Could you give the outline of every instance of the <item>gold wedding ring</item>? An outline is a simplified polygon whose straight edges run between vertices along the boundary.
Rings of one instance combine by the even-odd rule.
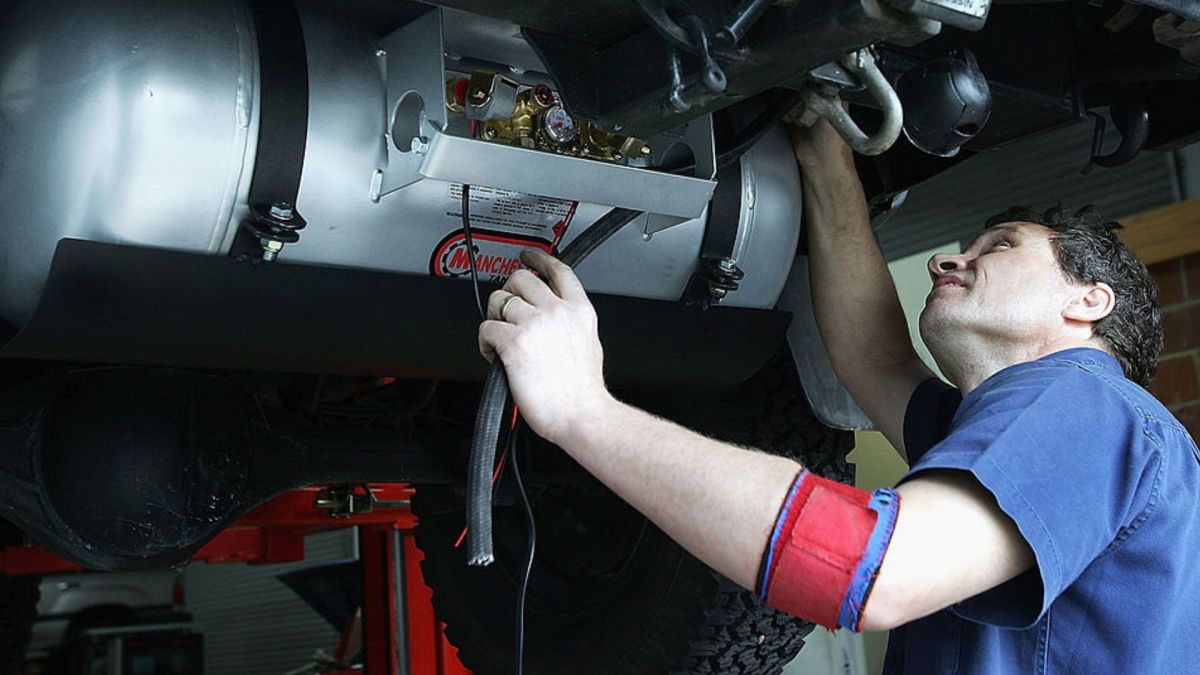
[[[499,314],[502,321],[507,322],[506,311],[510,303],[519,298],[514,294],[510,294],[504,301],[501,305],[499,310]]]

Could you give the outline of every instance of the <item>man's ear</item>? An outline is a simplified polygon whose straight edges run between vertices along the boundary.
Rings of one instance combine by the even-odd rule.
[[[1101,282],[1079,287],[1079,292],[1064,306],[1063,317],[1069,320],[1087,323],[1094,323],[1108,316],[1114,310],[1116,299],[1115,292],[1108,284]]]

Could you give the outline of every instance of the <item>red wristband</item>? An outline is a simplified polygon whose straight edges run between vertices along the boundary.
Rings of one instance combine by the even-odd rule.
[[[781,511],[762,577],[762,591],[768,605],[830,628],[840,626],[857,629],[859,614],[889,543],[899,503],[898,497],[890,490],[873,493],[802,472]]]

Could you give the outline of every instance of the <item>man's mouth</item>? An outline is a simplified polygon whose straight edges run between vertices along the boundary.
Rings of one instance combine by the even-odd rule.
[[[957,277],[948,274],[939,277],[934,281],[933,288],[935,289],[946,286],[953,286],[966,287],[966,282]]]

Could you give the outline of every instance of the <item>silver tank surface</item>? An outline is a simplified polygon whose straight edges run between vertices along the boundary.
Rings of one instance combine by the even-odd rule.
[[[128,0],[104,3],[16,1],[0,9],[0,317],[20,327],[37,305],[57,241],[67,237],[226,256],[243,219],[254,165],[259,120],[257,43],[251,16],[242,2],[190,0]],[[460,185],[426,179],[372,201],[372,176],[385,160],[386,96],[370,20],[340,16],[313,2],[300,2],[310,80],[307,148],[296,208],[309,222],[298,243],[286,246],[275,264],[301,263],[464,278],[467,259],[460,232]],[[743,158],[742,215],[734,257],[747,276],[725,305],[773,307],[786,280],[797,242],[800,205],[798,174],[785,133],[777,128]],[[669,300],[678,299],[697,265],[705,224],[704,216],[647,236],[637,220],[594,252],[577,270],[590,291]],[[471,210],[484,277],[506,276],[520,247],[566,245],[609,207],[474,187]],[[532,56],[511,25],[460,13],[447,13],[447,45],[477,45],[482,59],[529,68]]]

